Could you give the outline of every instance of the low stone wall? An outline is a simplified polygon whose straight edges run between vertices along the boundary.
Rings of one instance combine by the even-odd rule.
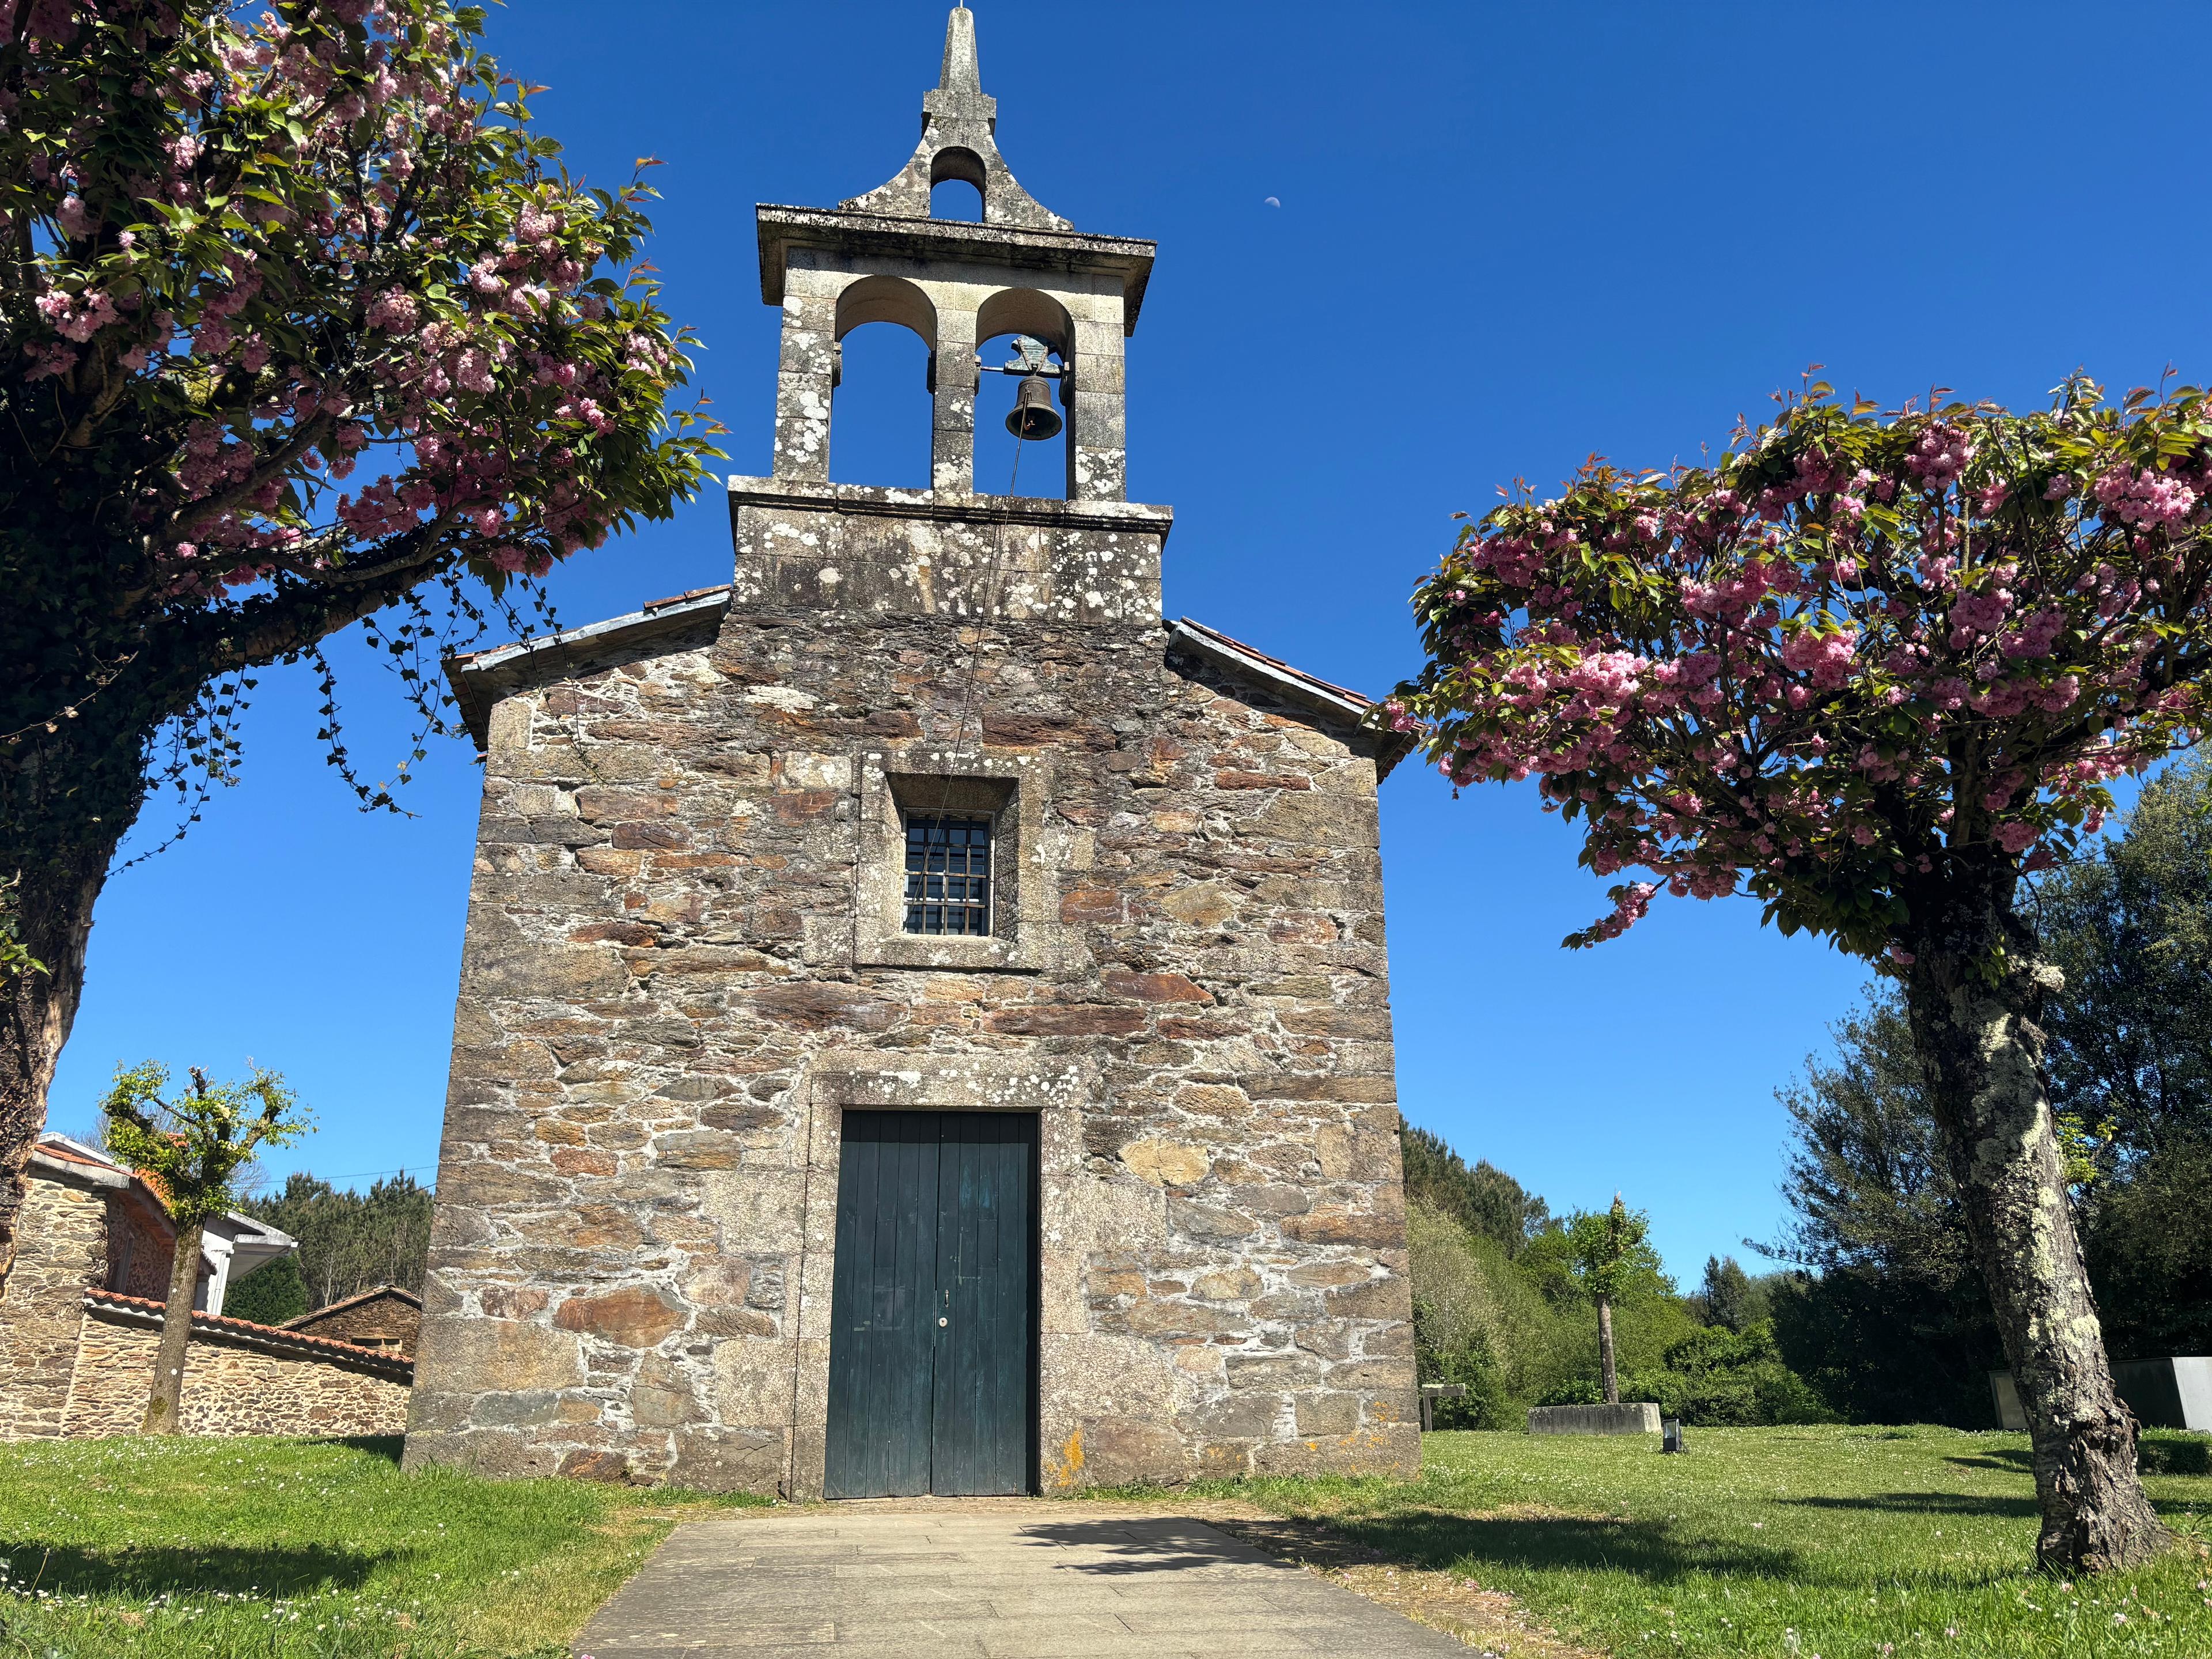
[[[63,1432],[74,1351],[78,1340],[82,1293],[105,1271],[106,1189],[67,1170],[58,1176],[42,1169],[34,1172],[18,1215],[18,1249],[0,1302],[0,1439],[52,1437]]]
[[[237,1321],[210,1321],[196,1318],[187,1352],[181,1411],[182,1432],[204,1435],[283,1434],[316,1436],[396,1435],[404,1432],[413,1367],[374,1355],[317,1352],[339,1347]],[[162,1315],[112,1297],[85,1297],[73,1379],[62,1435],[65,1437],[97,1437],[137,1433],[149,1395]]]
[[[1662,1430],[1659,1407],[1655,1402],[1562,1406],[1531,1408],[1528,1414],[1528,1432],[1532,1435],[1623,1435],[1658,1434]]]
[[[2212,1433],[2212,1357],[2193,1356],[2116,1363],[2111,1365],[2115,1390],[2141,1425]],[[1999,1425],[2002,1430],[2024,1433],[2030,1425],[2012,1372],[1995,1370],[1988,1374]]]

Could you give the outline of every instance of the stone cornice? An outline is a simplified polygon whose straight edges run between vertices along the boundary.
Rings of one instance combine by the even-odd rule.
[[[740,507],[755,506],[941,523],[1024,525],[1045,528],[1152,535],[1164,544],[1175,522],[1173,507],[1131,502],[964,494],[817,482],[810,480],[731,475],[726,482],[733,523]]]
[[[965,259],[995,267],[1119,276],[1124,302],[1124,333],[1133,333],[1158,246],[1151,240],[1032,228],[932,219],[891,217],[877,214],[762,204],[756,207],[763,301],[779,307],[784,299],[784,276],[789,252],[794,247],[817,248],[845,256],[861,255],[938,263]]]

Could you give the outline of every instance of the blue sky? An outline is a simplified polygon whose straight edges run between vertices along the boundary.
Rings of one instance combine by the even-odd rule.
[[[2212,11],[2196,6],[1879,5],[991,4],[976,5],[985,88],[999,98],[999,142],[1024,187],[1084,229],[1158,239],[1160,256],[1130,354],[1130,495],[1177,510],[1166,562],[1167,605],[1332,679],[1378,691],[1419,665],[1405,598],[1450,539],[1454,510],[1482,511],[1516,475],[1549,483],[1592,451],[1643,465],[1692,456],[1815,361],[1838,386],[1893,402],[1936,385],[2030,404],[2077,364],[2120,389],[2175,366],[2202,380],[2208,331],[2203,100]],[[1384,787],[1383,828],[1402,1103],[1407,1115],[1568,1208],[1627,1194],[1679,1274],[1777,1229],[1786,1120],[1772,1097],[1857,992],[1859,967],[1815,943],[1763,932],[1751,902],[1662,902],[1622,941],[1570,954],[1557,941],[1603,909],[1602,884],[1576,867],[1577,840],[1522,787],[1451,791],[1411,765]],[[306,674],[264,676],[244,775],[182,845],[114,878],[97,911],[86,999],[52,1095],[56,1126],[82,1129],[118,1060],[280,1068],[320,1112],[321,1132],[274,1162],[349,1180],[434,1163],[479,778],[465,744],[440,744],[407,793],[416,817],[362,817],[324,762]],[[732,430],[726,471],[766,472],[777,317],[759,303],[752,204],[830,204],[880,184],[909,154],[943,37],[941,3],[514,3],[494,14],[493,40],[509,71],[552,88],[533,106],[576,172],[613,184],[644,154],[662,157],[654,247],[672,309],[706,338],[699,379]],[[563,620],[581,623],[730,575],[726,512],[711,497],[558,572],[552,588]],[[836,437],[836,476],[878,483],[918,476],[927,423],[918,352],[865,339],[854,337]],[[403,708],[383,673],[349,642],[337,651],[350,746],[364,765],[404,754]],[[138,843],[175,821],[156,801]]]

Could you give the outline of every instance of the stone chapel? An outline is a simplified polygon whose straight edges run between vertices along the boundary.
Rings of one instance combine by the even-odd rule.
[[[1376,792],[1403,744],[1364,725],[1369,702],[1160,606],[1170,510],[1125,500],[1124,360],[1154,262],[1152,242],[1079,232],[1026,194],[1000,156],[966,9],[954,9],[918,149],[889,182],[835,209],[757,208],[762,298],[782,315],[771,476],[729,479],[734,579],[607,622],[454,660],[450,678],[486,762],[407,1462],[826,1497],[1026,1492],[1259,1472],[1414,1473],[1419,1461]],[[829,482],[842,339],[872,321],[903,325],[927,343],[934,408],[932,487],[913,491]],[[978,377],[1006,363],[1022,382],[1011,417],[1051,496],[981,494],[972,468]],[[931,217],[932,185],[951,178],[981,191],[979,222]]]

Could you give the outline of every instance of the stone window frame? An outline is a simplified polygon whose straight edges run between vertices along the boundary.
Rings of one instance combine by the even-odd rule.
[[[861,759],[854,928],[856,965],[954,971],[1040,972],[1054,965],[1057,944],[1058,874],[1044,854],[1044,811],[1054,789],[1055,767],[1049,755],[957,755],[920,749],[865,754]],[[906,810],[989,812],[994,819],[992,934],[983,936],[911,934],[904,932]]]

